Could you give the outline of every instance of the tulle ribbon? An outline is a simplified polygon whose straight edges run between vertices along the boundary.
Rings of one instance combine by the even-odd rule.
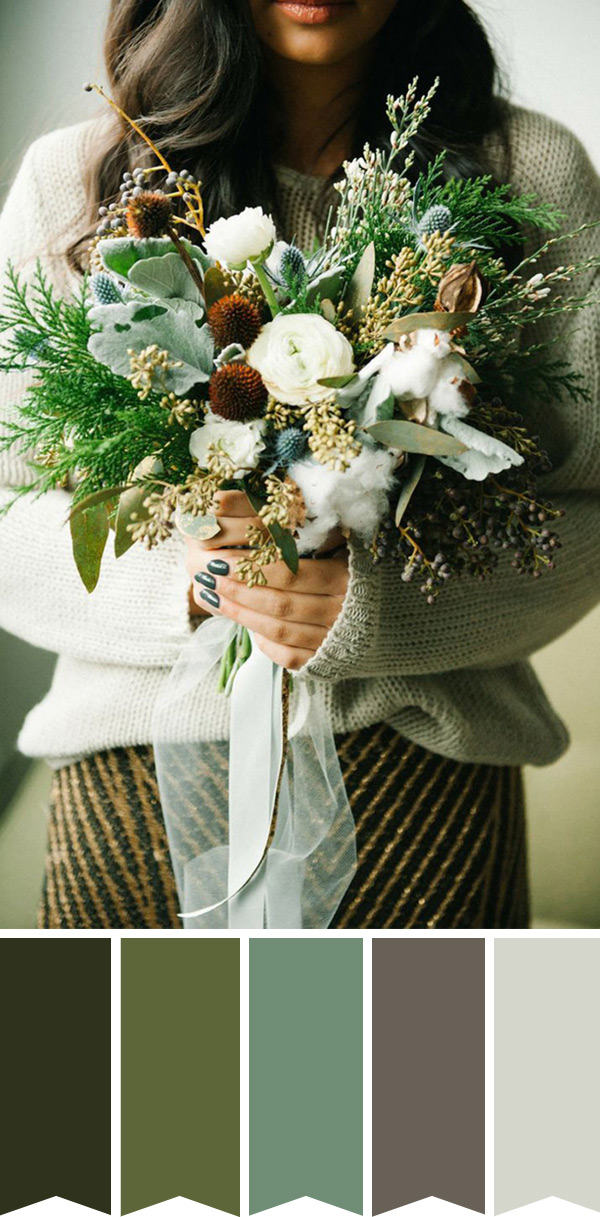
[[[319,683],[299,673],[291,679],[255,646],[236,676],[227,703],[228,739],[208,739],[188,728],[208,688],[216,690],[219,664],[232,635],[232,625],[222,617],[205,622],[181,651],[154,711],[153,742],[159,789],[184,926],[191,929],[258,928],[327,928],[356,870],[355,828],[343,781],[330,719]]]

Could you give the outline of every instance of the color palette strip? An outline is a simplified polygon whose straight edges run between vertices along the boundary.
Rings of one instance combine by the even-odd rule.
[[[110,940],[13,938],[0,940],[0,975],[2,979],[2,1000],[0,1004],[0,1041],[2,1045],[2,1100],[0,1106],[0,1144],[3,1150],[0,1177],[0,1213],[6,1213],[57,1195],[108,1214],[110,1207]]]
[[[2,1067],[0,1214],[54,1204],[53,1197],[100,1212],[110,1212],[110,959],[121,950],[121,1165],[123,1214],[162,1205],[199,1204],[212,1211],[240,1214],[240,1116],[240,1040],[249,1019],[249,1203],[243,1215],[288,1205],[308,1196],[306,1213],[323,1204],[361,1214],[363,1189],[363,951],[371,948],[358,938],[264,938],[249,941],[249,995],[240,992],[240,944],[238,939],[167,935],[158,939],[44,938],[0,939]],[[372,1064],[372,1204],[365,1209],[377,1215],[435,1197],[465,1213],[485,1211],[485,942],[464,938],[383,938],[372,940],[372,1041],[366,1053]],[[495,1213],[504,1213],[554,1197],[600,1211],[597,1147],[600,1142],[600,939],[540,938],[495,940]]]
[[[363,1104],[362,1079],[362,941],[354,939],[296,939],[250,941],[250,1213],[254,1213],[306,1196],[361,1214],[362,1210]]]

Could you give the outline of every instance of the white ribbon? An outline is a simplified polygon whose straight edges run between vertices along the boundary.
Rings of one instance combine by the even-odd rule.
[[[216,691],[218,665],[231,636],[231,624],[217,617],[201,626],[183,650],[158,701],[154,716],[154,751],[162,805],[181,904],[182,923],[189,928],[327,928],[356,870],[355,826],[344,787],[331,726],[320,685],[301,675],[294,676],[287,742],[283,738],[282,701],[282,671],[256,647],[236,676],[228,703],[229,740],[206,740],[189,728],[196,707],[200,719],[202,698],[224,696]],[[273,839],[267,850],[276,800],[277,815]]]

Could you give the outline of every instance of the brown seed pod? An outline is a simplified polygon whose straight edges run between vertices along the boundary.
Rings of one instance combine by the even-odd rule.
[[[231,362],[216,370],[211,377],[209,384],[209,397],[213,412],[230,421],[244,422],[259,418],[263,415],[268,397],[268,392],[258,371],[243,363]]]
[[[211,306],[208,313],[208,319],[217,347],[222,349],[233,343],[238,343],[245,349],[249,349],[257,337],[262,327],[261,317],[257,306],[238,292],[222,297]]]
[[[126,221],[128,230],[131,235],[139,239],[162,236],[167,232],[172,218],[172,211],[170,201],[165,195],[157,191],[145,191],[129,201],[126,212]]]
[[[440,282],[434,307],[436,311],[476,313],[484,300],[485,292],[485,283],[478,270],[476,261],[466,264],[455,264],[443,277]]]

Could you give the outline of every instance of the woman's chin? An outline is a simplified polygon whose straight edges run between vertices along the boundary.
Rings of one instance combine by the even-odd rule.
[[[313,65],[332,65],[357,52],[374,38],[395,6],[395,0],[378,0],[377,4],[364,0],[251,0],[251,9],[255,25],[261,41],[274,53],[286,59]]]

